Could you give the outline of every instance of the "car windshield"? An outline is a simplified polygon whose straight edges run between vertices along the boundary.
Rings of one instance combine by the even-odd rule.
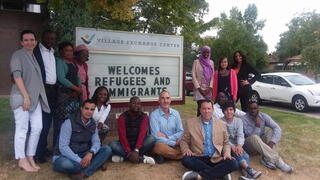
[[[317,84],[314,81],[307,77],[302,75],[287,75],[289,76],[285,76],[289,81],[295,85],[299,86],[304,85],[310,85]]]

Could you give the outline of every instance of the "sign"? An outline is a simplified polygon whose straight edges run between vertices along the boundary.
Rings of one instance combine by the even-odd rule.
[[[89,49],[88,73],[89,77],[89,90],[92,96],[95,89],[100,86],[107,87],[111,96],[111,102],[114,103],[128,102],[129,98],[133,96],[139,96],[143,102],[157,101],[159,93],[166,88],[169,91],[173,100],[182,100],[183,48],[183,37],[179,36],[173,36],[154,34],[147,34],[127,32],[113,31],[84,28],[76,28],[76,45],[85,44]]]

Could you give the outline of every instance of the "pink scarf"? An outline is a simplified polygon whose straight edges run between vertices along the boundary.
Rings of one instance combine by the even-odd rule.
[[[203,73],[204,77],[208,84],[209,83],[210,83],[211,78],[213,74],[213,70],[211,65],[210,62],[211,51],[210,47],[206,46],[203,46],[201,49],[199,58],[200,62],[201,65],[203,69]],[[207,58],[206,59],[203,55],[203,52],[206,52],[204,51],[209,51],[209,54]]]

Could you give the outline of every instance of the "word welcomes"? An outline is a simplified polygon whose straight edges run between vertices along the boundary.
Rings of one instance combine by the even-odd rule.
[[[104,86],[108,88],[112,102],[128,102],[128,99],[133,96],[139,96],[142,101],[156,101],[160,92],[167,88],[174,100],[182,100],[182,55],[183,39],[179,36],[156,35],[100,30],[81,28],[76,28],[76,44],[83,44],[84,40],[88,47],[90,55],[88,63],[89,69],[89,89],[92,94],[97,87]]]

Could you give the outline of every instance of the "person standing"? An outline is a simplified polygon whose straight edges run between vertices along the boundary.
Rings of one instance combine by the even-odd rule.
[[[230,69],[229,63],[227,57],[221,57],[218,63],[218,70],[214,72],[214,77],[213,90],[212,97],[213,101],[216,101],[218,94],[218,93],[222,92],[226,95],[228,100],[232,100],[235,102],[237,99],[238,84],[236,71],[232,69]]]
[[[56,89],[56,83],[57,79],[56,70],[56,63],[55,59],[53,46],[55,45],[56,35],[53,31],[47,30],[42,33],[42,42],[37,45],[34,49],[34,55],[36,58],[40,68],[45,89],[46,94],[51,112],[49,113],[42,111],[42,123],[43,127],[41,132],[39,141],[36,153],[35,160],[39,163],[45,163],[46,161],[45,156],[50,156],[53,154],[48,149],[48,135],[49,131],[53,118],[53,113],[55,108],[56,94],[57,96]]]
[[[248,105],[252,89],[251,85],[258,79],[260,78],[260,73],[251,66],[246,60],[246,56],[240,51],[236,51],[233,56],[234,62],[232,66],[232,69],[236,70],[238,82],[238,89],[237,100],[240,99],[241,107],[242,111],[247,112],[248,110]],[[249,77],[249,73],[254,75],[254,77]]]
[[[199,59],[194,60],[192,68],[192,80],[194,87],[193,94],[194,100],[198,102],[199,100],[206,99],[211,99],[212,97],[213,77],[214,68],[214,64],[212,60],[210,59],[211,53],[211,48],[207,46],[203,46],[201,49]],[[201,115],[200,114],[199,110],[197,112],[197,116]],[[199,105],[198,104],[198,109],[199,109]]]
[[[10,104],[13,111],[16,126],[15,131],[14,140],[15,158],[19,159],[18,166],[28,172],[35,172],[41,168],[35,163],[34,158],[42,127],[42,110],[47,113],[50,113],[50,109],[48,104],[40,68],[38,63],[34,55],[33,51],[37,43],[35,36],[35,33],[29,30],[25,30],[21,32],[20,36],[22,48],[13,53],[10,63],[11,75],[14,81],[10,95]],[[31,128],[28,141],[26,140],[29,127]]]
[[[88,87],[88,66],[86,62],[87,60],[88,62],[89,54],[89,49],[83,44],[81,44],[76,47],[74,51],[74,55],[75,61],[73,62],[77,65],[78,71],[78,75],[80,79],[81,83],[82,91],[82,101],[83,101],[89,98],[90,95]]]
[[[54,114],[54,130],[53,137],[54,135],[53,143],[54,147],[59,136],[61,125],[66,118],[71,114],[75,113],[79,109],[80,105],[80,99],[82,95],[82,90],[80,80],[78,76],[77,66],[73,62],[73,45],[69,42],[63,42],[59,44],[59,53],[61,57],[56,57],[56,66],[58,83],[57,92],[57,105]]]

